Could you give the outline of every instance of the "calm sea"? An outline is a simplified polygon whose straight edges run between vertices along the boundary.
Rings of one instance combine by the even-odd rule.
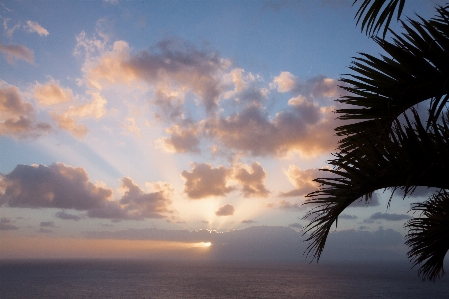
[[[418,278],[416,269],[410,270],[410,264],[398,263],[362,264],[270,264],[191,262],[70,260],[63,261],[0,261],[0,299],[11,298],[311,298],[315,299],[326,298],[408,298],[449,298],[449,279],[446,277],[436,282],[423,282]]]

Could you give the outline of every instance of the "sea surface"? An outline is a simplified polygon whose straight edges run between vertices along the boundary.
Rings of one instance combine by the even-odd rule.
[[[410,269],[410,263],[377,263],[355,264],[322,263],[318,264],[280,263],[250,263],[155,261],[82,260],[37,260],[33,261],[0,261],[0,299],[13,298],[311,298],[315,299],[328,298],[408,298],[449,298],[449,278],[445,277],[437,282],[422,281],[417,275],[417,269]]]

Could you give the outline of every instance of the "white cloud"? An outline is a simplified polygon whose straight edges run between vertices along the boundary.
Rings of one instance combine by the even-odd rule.
[[[30,32],[34,32],[40,35],[41,36],[47,36],[49,33],[46,29],[36,22],[34,22],[29,20],[25,23],[28,25],[24,27]]]

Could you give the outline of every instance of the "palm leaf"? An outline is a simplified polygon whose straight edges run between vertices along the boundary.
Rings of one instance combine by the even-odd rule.
[[[438,16],[429,21],[420,19],[420,21],[408,20],[408,24],[402,23],[406,32],[401,35],[393,33],[393,41],[389,42],[379,38],[373,38],[386,53],[379,58],[362,53],[360,57],[356,57],[350,67],[356,74],[343,75],[341,87],[350,93],[342,98],[337,101],[350,106],[336,110],[341,120],[353,120],[357,121],[336,128],[337,135],[342,136],[340,148],[347,149],[354,149],[353,142],[359,132],[369,132],[374,134],[389,131],[394,120],[408,109],[419,103],[430,99],[429,123],[440,116],[449,99],[449,6],[438,8]]]
[[[357,26],[361,20],[361,28],[362,32],[365,28],[367,35],[377,34],[380,29],[384,27],[383,33],[383,37],[385,37],[387,31],[392,18],[397,8],[397,20],[399,20],[406,0],[390,0],[387,4],[387,0],[363,0],[356,14]],[[352,5],[359,1],[355,0]]]
[[[392,135],[381,137],[369,133],[359,134],[353,143],[361,142],[363,146],[354,151],[348,151],[342,150],[334,155],[335,159],[328,161],[335,168],[321,170],[331,172],[334,176],[329,178],[319,178],[314,181],[320,183],[320,189],[308,194],[306,204],[319,205],[307,213],[305,217],[313,219],[305,229],[305,233],[310,233],[308,239],[309,243],[306,252],[318,260],[324,248],[328,234],[333,223],[337,221],[339,215],[352,203],[361,198],[368,202],[373,192],[380,189],[403,189],[406,195],[414,192],[414,186],[427,186],[445,189],[449,189],[449,127],[447,117],[443,118],[441,126],[434,122],[430,130],[426,130],[416,111],[413,110],[413,122],[405,115],[407,125],[403,126],[397,119],[393,127]]]
[[[445,255],[449,249],[449,193],[445,190],[440,190],[434,194],[426,201],[422,203],[417,203],[412,206],[412,211],[419,212],[422,217],[412,219],[407,222],[405,227],[409,229],[409,233],[406,237],[406,244],[411,247],[408,256],[412,261],[414,266],[422,264],[418,272],[424,279],[435,280],[445,274],[443,264]]]

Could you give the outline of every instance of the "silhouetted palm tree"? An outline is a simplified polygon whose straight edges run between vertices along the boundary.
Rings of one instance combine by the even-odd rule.
[[[408,255],[414,265],[421,264],[419,271],[423,278],[434,280],[444,274],[443,263],[444,257],[449,248],[449,192],[449,143],[449,115],[446,105],[449,99],[449,6],[437,8],[438,15],[429,21],[419,17],[419,21],[408,19],[408,24],[402,22],[405,32],[400,35],[392,32],[392,43],[376,36],[372,39],[387,53],[379,58],[363,53],[355,59],[350,67],[354,74],[344,75],[342,88],[351,94],[336,101],[347,104],[349,108],[336,110],[340,119],[348,120],[348,124],[336,128],[336,134],[342,137],[334,159],[328,162],[335,168],[322,170],[332,173],[332,177],[315,179],[321,184],[319,190],[308,194],[306,204],[320,204],[304,217],[313,219],[304,231],[310,233],[307,252],[318,260],[323,250],[330,229],[342,211],[355,201],[361,198],[368,202],[374,191],[381,189],[402,190],[405,196],[412,194],[417,186],[434,187],[438,189],[426,202],[413,205],[412,210],[420,216],[407,222],[406,226],[409,230],[405,243],[411,247]],[[398,3],[398,18],[402,11],[404,0],[390,0],[385,9],[380,9],[386,0],[364,0],[356,15],[368,34],[379,31],[385,22],[387,28]],[[429,102],[428,118],[425,127],[414,106],[425,101]]]

